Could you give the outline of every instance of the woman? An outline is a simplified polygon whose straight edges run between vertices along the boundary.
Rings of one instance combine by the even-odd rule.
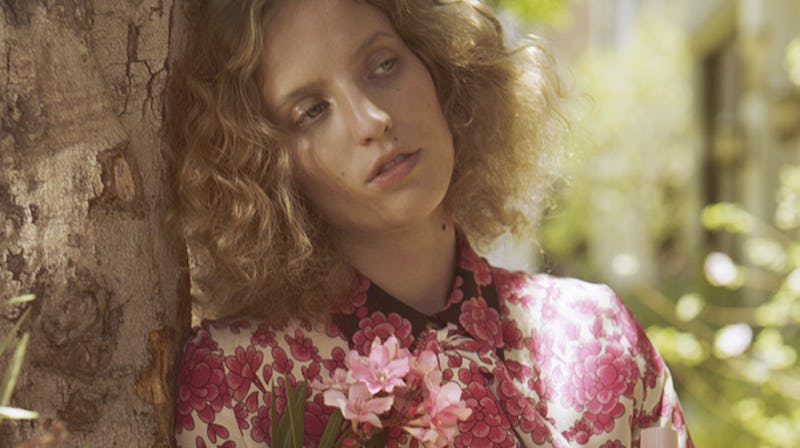
[[[476,1],[391,0],[250,0],[210,2],[189,52],[176,74],[173,133],[179,202],[176,215],[191,246],[206,263],[202,286],[212,299],[197,304],[201,311],[218,319],[204,323],[186,344],[179,378],[175,433],[180,446],[270,446],[271,405],[283,413],[285,383],[329,381],[350,349],[366,355],[374,341],[396,340],[409,351],[432,350],[444,377],[458,384],[468,416],[459,421],[454,446],[638,446],[641,428],[672,425],[679,433],[681,446],[692,446],[667,369],[632,315],[608,288],[572,280],[507,271],[490,266],[471,249],[470,242],[483,246],[505,231],[524,235],[532,225],[531,200],[541,195],[558,89],[548,61],[535,46],[513,51],[506,48],[499,22]],[[309,395],[305,423],[307,445],[315,446],[332,411],[318,390]],[[417,443],[400,428],[387,428],[387,446],[404,446]]]

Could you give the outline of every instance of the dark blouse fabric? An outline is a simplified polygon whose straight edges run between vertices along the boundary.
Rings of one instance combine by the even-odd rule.
[[[428,317],[394,298],[362,276],[330,324],[293,323],[279,330],[253,319],[205,322],[186,343],[178,380],[175,429],[179,447],[269,447],[270,407],[274,405],[279,415],[285,410],[284,383],[328,379],[336,368],[343,368],[346,351],[355,349],[365,355],[375,337],[397,336],[402,346],[414,351],[426,349],[436,352],[445,381],[456,381],[462,387],[462,397],[473,414],[460,424],[456,447],[588,447],[609,448],[638,447],[641,428],[670,426],[678,431],[680,448],[693,447],[669,373],[663,361],[631,313],[609,288],[576,280],[514,272],[492,267],[463,241],[459,245],[458,265],[450,297],[440,312]],[[323,403],[322,394],[313,392],[306,408],[306,444],[315,447],[332,410]],[[414,440],[400,428],[388,428],[387,447],[417,446]]]

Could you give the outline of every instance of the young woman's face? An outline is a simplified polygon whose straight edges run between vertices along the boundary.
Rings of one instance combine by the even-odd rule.
[[[426,67],[402,41],[385,15],[378,9],[360,0],[293,0],[283,3],[268,22],[263,67],[262,93],[271,119],[289,131],[289,143],[302,191],[316,210],[336,231],[352,234],[375,234],[399,229],[432,219],[443,213],[442,204],[453,170],[454,152],[452,135],[441,109],[431,77]]]

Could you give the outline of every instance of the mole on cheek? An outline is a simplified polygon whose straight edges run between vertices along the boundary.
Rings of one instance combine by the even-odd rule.
[[[345,176],[345,172],[343,171],[341,172],[340,173],[340,177],[344,177]]]

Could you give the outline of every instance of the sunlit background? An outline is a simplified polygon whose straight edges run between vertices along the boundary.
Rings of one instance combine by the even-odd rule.
[[[800,0],[498,0],[493,2],[509,25],[543,36],[561,67],[571,98],[567,110],[573,127],[555,205],[544,217],[531,262],[537,269],[611,284],[634,311],[671,367],[697,447],[800,447],[800,365],[796,356],[800,343],[800,48]]]

